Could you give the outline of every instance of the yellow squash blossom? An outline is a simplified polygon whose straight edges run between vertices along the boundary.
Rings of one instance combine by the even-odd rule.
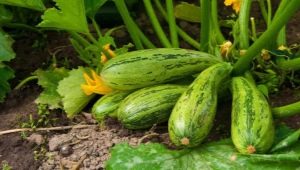
[[[116,56],[114,52],[110,49],[110,44],[107,44],[103,46],[103,51],[106,51],[110,56],[112,58]],[[105,63],[108,59],[106,55],[102,52],[101,53],[101,63]]]
[[[232,46],[232,45],[231,41],[228,41],[224,42],[221,46],[220,44],[220,48],[221,54],[222,56],[227,58],[230,51],[230,49]]]
[[[225,0],[224,3],[226,6],[232,6],[233,10],[237,13],[239,13],[241,5],[242,0]]]
[[[82,84],[81,87],[83,91],[86,95],[90,95],[94,93],[101,94],[106,94],[111,92],[112,90],[112,89],[104,84],[101,78],[96,72],[92,70],[92,77],[91,77],[86,73],[83,74],[84,77],[86,81],[86,84]]]

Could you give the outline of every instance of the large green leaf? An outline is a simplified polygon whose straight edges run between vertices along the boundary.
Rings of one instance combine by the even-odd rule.
[[[111,152],[111,159],[107,161],[106,168],[108,170],[118,170],[122,169],[139,170],[213,170],[242,170],[240,169],[249,170],[272,170],[276,169],[293,170],[300,168],[300,142],[291,149],[279,154],[265,155],[244,155],[238,154],[230,140],[223,141],[215,142],[203,145],[197,148],[181,150],[170,150],[159,144],[143,144],[137,147],[132,147],[127,144],[119,144],[114,147]]]
[[[14,77],[14,71],[9,67],[0,62],[0,102],[3,102],[4,100],[5,95],[10,91],[10,86],[8,82],[8,80]]]
[[[85,13],[85,9],[84,0],[55,0],[56,4],[58,8],[53,8],[47,9],[42,17],[43,21],[42,22],[38,24],[38,26],[43,27],[47,27],[60,29],[78,32],[84,33],[88,33],[89,32]]]
[[[2,31],[0,27],[0,62],[5,61],[9,61],[14,58],[15,58],[15,54],[12,48],[13,40],[10,36],[3,31]]]
[[[39,104],[44,104],[48,105],[50,109],[62,108],[61,101],[61,97],[57,91],[58,84],[64,77],[68,76],[68,70],[64,68],[56,68],[52,70],[47,70],[45,71],[41,70],[37,70],[34,74],[38,76],[38,84],[43,87],[44,90],[43,91],[36,100],[35,102]]]
[[[12,20],[13,16],[12,12],[4,7],[4,5],[0,5],[0,25],[4,23],[10,22]]]
[[[45,7],[42,0],[0,0],[0,4],[3,4],[15,6],[23,7],[36,10],[41,11],[45,10]]]
[[[80,68],[72,70],[69,72],[69,76],[60,81],[57,90],[60,96],[62,96],[63,107],[68,116],[68,117],[72,117],[79,113],[88,103],[94,96],[94,95],[87,96],[81,89],[81,85],[86,83],[83,74],[86,70],[82,67],[78,67]]]
[[[98,11],[100,7],[104,5],[107,1],[108,0],[85,0],[85,7],[87,16],[88,16],[92,18],[93,18]]]

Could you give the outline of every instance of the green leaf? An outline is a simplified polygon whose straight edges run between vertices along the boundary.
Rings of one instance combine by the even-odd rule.
[[[4,7],[4,5],[0,5],[0,25],[4,23],[7,23],[11,21],[13,17],[13,16],[12,12]]]
[[[3,61],[9,61],[14,58],[15,58],[15,54],[12,48],[12,45],[14,41],[13,40],[10,36],[0,29],[0,62]]]
[[[43,21],[42,22],[37,25],[41,27],[46,27],[55,28],[83,33],[87,33],[89,32],[86,18],[85,11],[84,0],[55,0],[56,4],[58,8],[53,8],[47,9],[42,17]]]
[[[81,87],[82,84],[85,84],[85,80],[83,76],[83,74],[86,70],[85,68],[81,67],[77,68],[79,69],[74,69],[69,72],[69,76],[60,81],[57,90],[60,96],[62,96],[63,107],[68,117],[72,117],[79,113],[88,103],[94,96],[94,95],[87,96],[82,90]]]
[[[279,154],[266,155],[262,154],[246,155],[242,155],[237,152],[230,140],[223,140],[223,141],[208,143],[197,148],[181,150],[170,150],[159,144],[143,144],[137,147],[132,147],[127,144],[119,144],[112,148],[111,153],[111,158],[106,163],[106,170],[113,170],[125,169],[136,170],[201,170],[205,170],[209,169],[216,170],[232,169],[237,170],[243,169],[248,170],[272,170],[277,169],[294,170],[300,167],[300,143],[299,143],[291,149]]]
[[[102,6],[108,1],[106,0],[85,0],[85,7],[87,16],[91,17],[89,18],[94,18],[94,17],[100,8]]]
[[[299,141],[300,137],[300,129],[298,129],[298,130],[289,135],[274,146],[271,150],[271,152],[274,152],[280,150],[284,148],[286,148],[293,145],[294,144]]]
[[[27,8],[40,11],[44,11],[45,9],[45,7],[42,0],[0,0],[0,4],[2,4],[16,6]]]
[[[43,91],[36,100],[35,102],[38,104],[45,104],[49,106],[49,109],[53,109],[62,108],[61,103],[61,97],[57,91],[57,87],[60,80],[61,81],[63,78],[68,76],[68,70],[64,68],[56,68],[53,70],[47,70],[45,71],[41,70],[37,70],[34,74],[38,76],[38,84],[43,87],[44,90]]]
[[[179,19],[185,20],[186,21],[200,23],[201,20],[200,15],[201,8],[200,7],[193,4],[187,3],[188,2],[183,2],[178,5],[176,5],[174,9],[175,17]]]
[[[8,82],[8,80],[13,78],[14,76],[14,71],[9,67],[0,62],[0,102],[3,102],[4,100],[5,95],[10,91],[10,86]]]

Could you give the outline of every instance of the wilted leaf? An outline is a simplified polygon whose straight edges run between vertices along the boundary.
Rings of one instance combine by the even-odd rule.
[[[57,90],[61,97],[62,96],[63,107],[68,116],[68,117],[72,117],[79,113],[88,103],[94,96],[94,95],[87,96],[82,90],[81,87],[82,84],[85,84],[85,80],[83,76],[84,71],[85,73],[85,68],[81,67],[78,68],[70,71],[68,76],[59,82],[58,88]]]
[[[0,4],[4,4],[9,5],[22,7],[31,9],[41,11],[45,10],[45,7],[42,0],[0,0]]]
[[[47,9],[42,17],[43,21],[37,26],[44,27],[56,28],[60,29],[72,31],[84,33],[88,33],[89,32],[86,18],[85,11],[84,0],[55,0],[58,9],[53,7],[54,8]]]
[[[50,107],[48,108],[51,109],[62,108],[61,101],[61,97],[57,91],[58,84],[64,77],[68,76],[68,70],[67,70],[64,68],[57,68],[53,70],[48,70],[44,71],[42,70],[38,70],[34,73],[38,76],[38,84],[43,87],[44,90],[43,91],[36,100],[35,102],[39,104],[46,104]]]

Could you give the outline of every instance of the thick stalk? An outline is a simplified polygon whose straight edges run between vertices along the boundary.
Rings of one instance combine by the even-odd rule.
[[[279,64],[278,62],[278,67],[282,69],[287,71],[296,70],[300,70],[300,55],[299,57],[294,59],[288,60],[280,60]]]
[[[239,36],[240,50],[247,49],[249,46],[249,17],[250,13],[251,5],[252,0],[243,0],[241,4],[241,7],[239,17],[239,21],[238,19],[239,24],[240,32]]]
[[[277,37],[277,41],[276,39],[277,45],[278,47],[282,45],[286,45],[286,26],[284,26],[280,31]],[[285,7],[286,7],[289,1],[290,0],[281,0],[281,1],[277,10],[276,11],[275,16],[274,14],[274,18],[281,14],[281,13]]]
[[[143,0],[144,4],[145,7],[153,27],[158,37],[158,38],[164,47],[168,48],[172,47],[170,42],[169,41],[160,24],[153,9],[151,2],[151,0]]]
[[[138,33],[137,29],[138,28],[134,26],[134,22],[131,17],[128,10],[124,0],[114,0],[114,2],[126,26],[131,38],[137,49],[143,49],[143,46]]]
[[[211,11],[210,13],[211,1],[209,0],[200,0],[200,4],[201,8],[200,16],[204,16],[206,17],[201,17],[201,23],[200,38],[201,50],[205,52],[208,52],[209,43],[210,33],[210,19]]]
[[[187,34],[185,31],[180,28],[181,27],[176,26],[177,31],[180,37],[189,44],[195,48],[199,50],[200,50],[200,43]],[[166,12],[165,11],[160,2],[160,0],[154,0],[156,6],[159,11],[166,21],[168,21]]]
[[[295,115],[300,114],[300,100],[299,102],[293,103],[288,105],[277,107],[272,108],[272,112],[274,116],[274,117],[278,118],[287,117]]]
[[[234,66],[233,73],[233,75],[240,75],[244,73],[249,67],[252,60],[257,54],[259,54],[262,49],[266,46],[266,42],[267,42],[272,39],[272,37],[276,36],[280,30],[289,20],[300,8],[300,1],[298,0],[290,0],[289,4],[286,7],[282,13],[277,17],[273,19],[273,21],[268,29],[255,41],[247,51],[244,56],[239,59]]]
[[[300,138],[300,129],[298,129],[298,130],[294,132],[281,141],[277,144],[271,149],[271,152],[273,152],[289,147],[298,142]]]
[[[212,25],[214,32],[214,33],[216,37],[217,43],[220,44],[224,43],[225,39],[220,29],[218,18],[218,1],[216,0],[212,0],[211,5],[211,11]]]

